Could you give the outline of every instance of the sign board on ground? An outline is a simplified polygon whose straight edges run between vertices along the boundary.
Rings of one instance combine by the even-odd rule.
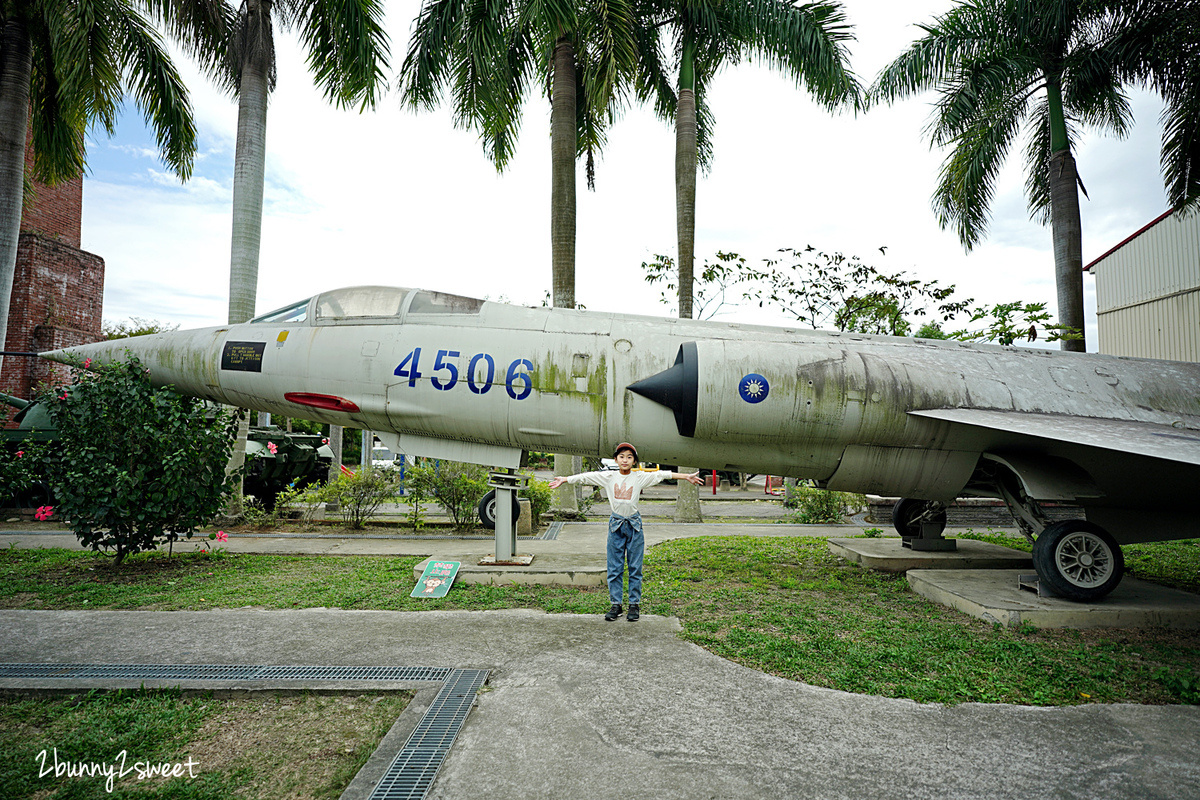
[[[440,598],[446,596],[455,578],[461,562],[453,561],[440,561],[431,559],[410,596],[414,598]]]

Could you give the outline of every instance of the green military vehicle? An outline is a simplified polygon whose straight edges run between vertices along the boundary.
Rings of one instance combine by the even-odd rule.
[[[267,509],[273,509],[277,495],[291,484],[301,488],[314,484],[324,483],[328,479],[334,454],[321,435],[288,431],[276,426],[250,426],[246,448],[248,466],[243,483],[245,493],[258,499]],[[18,427],[0,429],[1,458],[12,458],[29,443],[53,443],[57,437],[48,415],[38,402],[24,400],[0,393],[0,402],[18,410],[12,419]],[[0,507],[30,508],[53,504],[53,496],[48,486],[40,482],[15,493],[15,497],[4,487],[0,487]]]

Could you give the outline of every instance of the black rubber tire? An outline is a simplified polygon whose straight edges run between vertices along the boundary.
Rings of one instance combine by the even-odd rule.
[[[894,527],[901,536],[912,538],[920,538],[922,534],[921,525],[917,520],[924,510],[928,501],[910,498],[902,498],[895,503],[892,513]],[[939,525],[938,533],[940,534],[945,528],[947,523],[947,514],[944,508],[931,520]]]
[[[1033,565],[1040,579],[1046,582],[1052,590],[1064,598],[1080,601],[1097,600],[1109,594],[1121,581],[1124,569],[1123,555],[1119,545],[1108,532],[1096,525],[1083,520],[1068,520],[1050,524],[1037,536],[1032,549]]]
[[[479,518],[483,527],[490,529],[495,529],[495,517],[496,495],[495,490],[491,490],[482,497],[477,508]],[[511,515],[513,524],[517,523],[520,513],[520,507],[519,503],[514,503]]]

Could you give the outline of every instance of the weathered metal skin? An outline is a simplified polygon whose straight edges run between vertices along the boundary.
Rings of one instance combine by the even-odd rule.
[[[996,470],[1012,472],[1030,499],[1057,499],[1066,492],[1123,542],[1200,535],[1184,504],[1200,481],[1200,365],[1048,351],[506,305],[413,290],[360,286],[314,297],[290,319],[265,317],[243,325],[168,333],[42,354],[54,360],[111,360],[133,351],[149,369],[154,382],[218,402],[380,432],[395,451],[515,467],[522,449],[585,454],[607,453],[617,441],[636,441],[643,456],[656,461],[815,479],[831,488],[943,501],[965,494],[994,494]],[[393,312],[346,313],[364,298]],[[349,402],[353,405],[313,406],[313,395]]]

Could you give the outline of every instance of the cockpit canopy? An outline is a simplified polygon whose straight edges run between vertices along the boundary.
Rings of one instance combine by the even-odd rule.
[[[415,289],[379,286],[358,286],[332,290],[254,318],[253,323],[325,325],[352,324],[395,324],[408,314],[478,314],[485,301],[451,294]]]

